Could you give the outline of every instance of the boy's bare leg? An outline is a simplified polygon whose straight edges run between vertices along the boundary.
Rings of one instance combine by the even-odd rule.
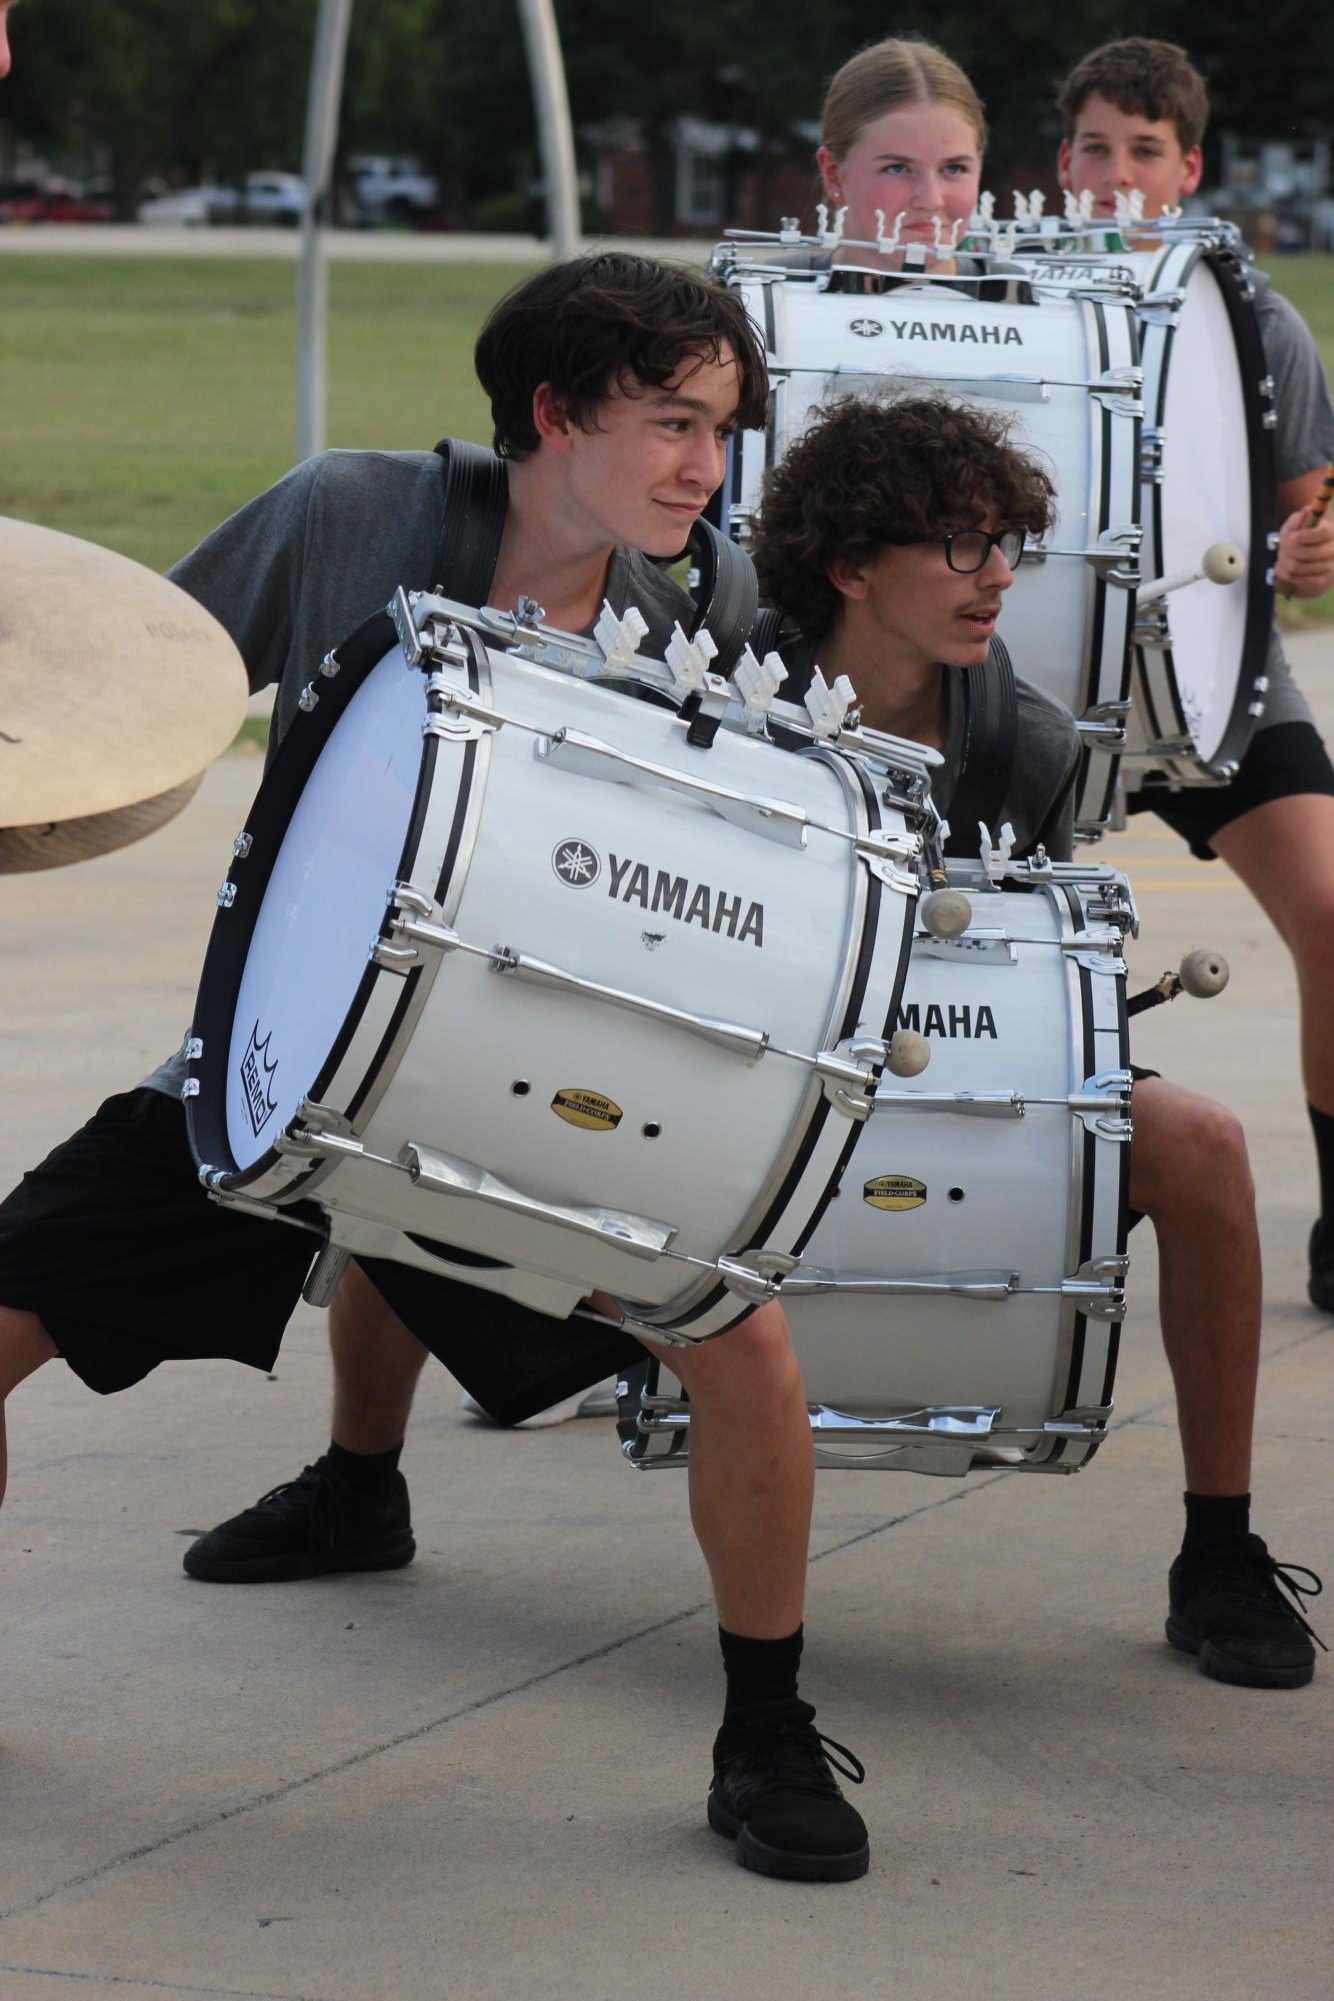
[[[1309,1103],[1334,1116],[1334,799],[1317,793],[1272,800],[1235,819],[1211,837],[1210,845],[1256,897],[1292,954],[1300,986],[1303,1081]]]
[[[7,1462],[4,1403],[12,1389],[41,1366],[58,1355],[58,1350],[35,1314],[0,1306],[0,1501],[5,1493]]]
[[[348,1265],[329,1305],[329,1335],[334,1375],[332,1438],[348,1452],[370,1455],[389,1451],[403,1443],[417,1382],[430,1351],[414,1336],[355,1262]]]
[[[1224,1106],[1160,1078],[1145,1078],[1134,1084],[1130,1202],[1152,1220],[1158,1239],[1161,1332],[1174,1380],[1187,1489],[1196,1494],[1239,1495],[1249,1492],[1252,1434],[1261,1327],[1261,1258],[1248,1157],[1241,1125]]]
[[[683,1383],[691,1402],[689,1473],[692,1523],[710,1572],[721,1625],[732,1633],[773,1640],[793,1633],[801,1621],[814,1480],[813,1445],[801,1378],[780,1307],[771,1303],[756,1310],[745,1323],[716,1339],[693,1347],[653,1350]]]

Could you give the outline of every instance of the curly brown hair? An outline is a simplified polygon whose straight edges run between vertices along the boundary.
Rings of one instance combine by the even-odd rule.
[[[873,403],[854,396],[825,407],[768,478],[752,551],[763,595],[813,640],[823,637],[843,599],[826,572],[834,558],[866,559],[885,543],[904,537],[931,536],[988,522],[1040,535],[1054,519],[1055,486],[1043,467],[1009,441],[1011,421],[1006,415],[925,396]]]
[[[662,388],[692,362],[717,361],[724,345],[731,348],[738,372],[738,428],[757,429],[764,425],[768,392],[765,351],[739,294],[687,268],[621,252],[603,252],[565,260],[524,279],[496,304],[482,328],[473,354],[477,376],[491,403],[494,448],[504,456],[519,461],[537,448],[532,398],[539,385],[548,381],[572,421],[584,430],[595,428],[598,408],[617,388]]]
[[[1185,49],[1173,43],[1142,37],[1132,37],[1095,48],[1071,71],[1059,88],[1058,101],[1067,140],[1074,137],[1079,117],[1089,97],[1099,95],[1125,114],[1172,123],[1183,153],[1201,143],[1208,120],[1208,86]]]

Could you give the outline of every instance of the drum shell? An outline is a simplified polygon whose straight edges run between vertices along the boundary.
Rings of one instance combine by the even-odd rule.
[[[955,945],[916,936],[900,1020],[927,1033],[933,1060],[918,1079],[883,1078],[872,1117],[783,1297],[822,1465],[962,1472],[969,1462],[1070,1471],[1091,1457],[1111,1409],[1118,1322],[1089,1313],[1062,1285],[1086,1268],[1125,1258],[1129,1125],[1113,1116],[1095,1131],[1072,1105],[1092,1078],[1126,1070],[1124,970],[1118,953],[1065,950],[1090,933],[1108,936],[1095,914],[1094,881],[1071,869],[1043,888],[975,894],[972,931]],[[907,1442],[872,1428],[877,1419],[945,1417],[975,1410],[999,1412],[983,1444]],[[1016,1289],[1003,1297],[798,1290],[801,1280],[1002,1282],[1012,1274]],[[651,1417],[631,1457],[680,1456],[682,1430],[653,1431]],[[961,1092],[991,1100],[993,1106],[943,1110],[931,1100]],[[996,930],[1009,934],[1010,945],[968,943]],[[680,1394],[663,1370],[653,1394]],[[1016,1103],[997,1116],[994,1101],[1008,1097]]]

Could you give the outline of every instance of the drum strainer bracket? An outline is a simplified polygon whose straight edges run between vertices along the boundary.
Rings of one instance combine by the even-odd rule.
[[[428,683],[430,694],[439,707],[433,707],[421,724],[422,734],[443,740],[460,742],[473,741],[500,730],[510,719],[502,713],[483,703],[465,689],[451,684],[443,675],[432,673]]]
[[[1096,1074],[1086,1079],[1081,1091],[1070,1096],[1067,1101],[1070,1111],[1079,1117],[1086,1131],[1095,1136],[1118,1142],[1129,1142],[1133,1133],[1130,1105],[1131,1073],[1126,1070],[1112,1070]]]
[[[1118,751],[1126,746],[1126,721],[1131,709],[1130,700],[1093,704],[1075,718],[1075,727],[1082,744],[1107,751]]]
[[[741,1255],[750,1261],[744,1264],[739,1258],[719,1257],[716,1267],[719,1278],[728,1291],[755,1304],[763,1304],[778,1297],[784,1284],[800,1262],[797,1257],[781,1252],[762,1250],[752,1250]]]
[[[1173,328],[1178,324],[1181,311],[1185,303],[1185,291],[1179,287],[1155,292],[1142,293],[1134,302],[1135,317],[1147,325],[1169,328]]]
[[[1091,1259],[1080,1266],[1073,1277],[1065,1279],[1059,1288],[1062,1297],[1073,1302],[1077,1310],[1090,1318],[1111,1322],[1123,1321],[1126,1310],[1124,1280],[1129,1268],[1128,1256],[1118,1255]]]

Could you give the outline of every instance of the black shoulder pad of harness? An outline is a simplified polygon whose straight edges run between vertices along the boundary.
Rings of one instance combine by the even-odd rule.
[[[1004,643],[993,634],[983,665],[962,671],[964,719],[961,771],[947,812],[951,830],[945,854],[974,860],[978,852],[978,823],[985,823],[995,837],[1002,821],[1017,752],[1018,724],[1017,692],[1011,660]]]
[[[433,581],[443,594],[472,608],[486,605],[498,558],[508,504],[508,478],[506,462],[490,449],[447,437],[433,448],[441,458],[444,481],[444,509],[441,533],[436,552]]]
[[[758,581],[749,556],[703,516],[692,526],[688,547],[699,578],[695,593],[696,613],[691,629],[691,636],[706,624],[719,649],[711,670],[723,676],[730,675],[754,629],[758,605]]]

